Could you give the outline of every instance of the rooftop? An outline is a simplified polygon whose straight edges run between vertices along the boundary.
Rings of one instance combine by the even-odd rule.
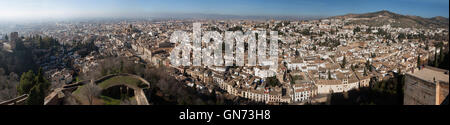
[[[431,82],[435,81],[433,80],[435,79],[437,81],[443,81],[448,83],[449,81],[449,77],[448,70],[446,70],[430,67],[425,67],[420,70],[416,70],[412,73],[406,73],[409,75],[414,76],[421,79]],[[445,73],[446,72],[448,73]]]
[[[342,83],[342,81],[340,80],[317,80],[316,84],[321,85],[341,85]]]

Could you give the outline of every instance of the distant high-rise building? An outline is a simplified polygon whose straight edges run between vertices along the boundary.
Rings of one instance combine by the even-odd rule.
[[[406,74],[404,89],[404,105],[440,105],[448,95],[449,91],[449,77],[448,70],[440,69],[431,67],[427,67],[419,70],[416,69],[411,72]]]

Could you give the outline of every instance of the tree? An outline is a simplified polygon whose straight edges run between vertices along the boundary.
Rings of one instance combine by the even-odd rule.
[[[376,56],[376,54],[375,53],[371,53],[371,58],[375,58]]]
[[[437,50],[435,50],[435,54],[434,67],[438,67],[439,63],[438,65],[438,59]]]
[[[366,28],[366,33],[371,33],[372,30],[370,26],[367,30]]]
[[[450,65],[449,61],[450,63],[449,58],[449,52],[448,51],[444,54],[444,58],[441,64],[441,67],[439,67],[445,69],[449,70],[449,63]]]
[[[39,68],[39,70],[36,76],[31,70],[27,72],[22,74],[20,82],[18,87],[17,88],[18,93],[22,95],[23,94],[29,94],[29,96],[27,100],[26,99],[26,104],[31,105],[42,105],[44,104],[44,100],[48,89],[50,87],[50,83],[45,79],[43,75],[42,68]]]
[[[366,64],[367,69],[368,67],[370,72],[371,70],[371,65],[369,60],[367,60],[365,66]]]
[[[309,28],[305,28],[307,29],[303,29],[301,32],[302,35],[310,35],[310,31]]]
[[[29,71],[22,74],[21,76],[19,85],[17,86],[17,90],[20,95],[24,94],[28,94],[33,87],[35,83],[34,84],[34,80],[33,82],[35,76],[34,75],[33,71],[31,70],[29,70]]]
[[[237,27],[230,28],[228,31],[243,31],[241,26],[235,26]]]
[[[17,75],[13,72],[12,71],[9,75],[3,74],[5,73],[3,68],[0,68],[0,102],[2,101],[11,99],[17,96],[17,86],[19,83],[19,79]]]
[[[346,56],[344,55],[342,62],[342,66],[340,67],[344,68],[347,62],[346,60]]]
[[[82,85],[81,91],[82,95],[87,99],[90,105],[94,104],[93,103],[94,98],[98,97],[99,96],[101,91],[100,87],[97,86],[94,82],[94,80],[91,80],[91,82],[83,86]]]
[[[421,60],[420,55],[418,55],[417,60],[417,67],[420,67],[421,65]]]
[[[430,56],[427,61],[428,61],[427,64],[427,65],[432,66],[433,62],[432,63],[431,54]]]
[[[331,73],[329,69],[328,72],[328,80],[331,80]]]
[[[36,85],[38,86],[34,86],[30,91],[29,97],[28,98],[25,103],[27,105],[43,105],[44,103],[44,99],[41,97],[44,96],[40,94],[42,93],[40,90],[40,85]]]
[[[275,77],[277,76],[272,76],[274,77],[269,77],[265,80],[268,80],[266,82],[269,84],[267,85],[273,86],[277,86],[281,85],[281,84],[277,78]]]
[[[442,45],[440,48],[439,59],[439,63],[442,63],[444,61],[444,57]]]
[[[362,31],[360,29],[360,28],[361,27],[356,27],[353,31],[354,33]]]
[[[366,66],[365,68],[364,66],[364,71],[363,75],[366,76],[368,75],[367,72]]]
[[[47,91],[50,86],[50,84],[47,79],[44,78],[42,68],[39,68],[37,75],[36,74],[35,80],[36,84],[40,86],[40,91],[44,93],[41,94],[43,94],[47,93]]]

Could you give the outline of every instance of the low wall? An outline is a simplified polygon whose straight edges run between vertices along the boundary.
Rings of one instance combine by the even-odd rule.
[[[26,99],[27,101],[28,95],[29,94],[26,94],[22,95],[12,99],[6,101],[0,102],[0,105],[21,105],[25,104]]]
[[[61,93],[67,93],[67,92],[71,93],[77,89],[78,87],[79,86],[84,85],[90,83],[90,80],[84,80],[86,81],[82,81],[67,85],[64,86],[60,89],[56,89],[45,98],[44,105],[51,105],[60,104],[62,98],[64,97],[58,97],[58,94],[61,95]],[[103,81],[113,77],[120,76],[129,76],[137,79],[141,81],[145,84],[147,84],[150,88],[150,83],[141,77],[136,75],[130,74],[122,73],[120,74],[113,74],[102,77],[94,81],[95,84],[101,83]],[[145,101],[143,97],[140,97],[141,101],[137,101],[142,103],[139,104],[147,105],[149,104],[147,98],[146,100],[145,94],[142,93],[138,95],[140,95],[145,97]]]

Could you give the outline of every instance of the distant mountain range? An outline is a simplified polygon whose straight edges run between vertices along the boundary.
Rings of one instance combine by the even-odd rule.
[[[430,18],[425,18],[418,16],[403,15],[394,13],[389,11],[383,10],[383,11],[361,14],[350,14],[339,16],[329,17],[332,19],[348,19],[352,18],[352,22],[351,20],[350,23],[355,24],[362,24],[370,26],[380,26],[389,24],[394,27],[401,27],[405,28],[409,27],[424,28],[449,28],[449,19],[444,17],[439,16]]]
[[[58,19],[59,18],[44,20],[30,20],[10,21],[0,20],[0,29],[6,29],[3,25],[10,26],[14,24],[29,23],[49,22],[54,21],[104,21],[119,20],[117,21],[126,20],[153,20],[176,19],[218,19],[222,20],[232,19],[255,20],[269,20],[273,19],[278,20],[305,20],[328,19],[351,19],[350,24],[362,24],[370,26],[381,26],[389,24],[393,27],[401,27],[406,28],[410,27],[423,28],[449,28],[449,18],[439,16],[430,18],[425,18],[418,16],[403,15],[384,10],[381,11],[361,14],[348,14],[340,16],[331,16],[333,17],[322,16],[257,16],[230,15],[224,14],[212,14],[190,13],[158,13],[132,14],[125,16],[85,17],[68,18],[64,18]]]

